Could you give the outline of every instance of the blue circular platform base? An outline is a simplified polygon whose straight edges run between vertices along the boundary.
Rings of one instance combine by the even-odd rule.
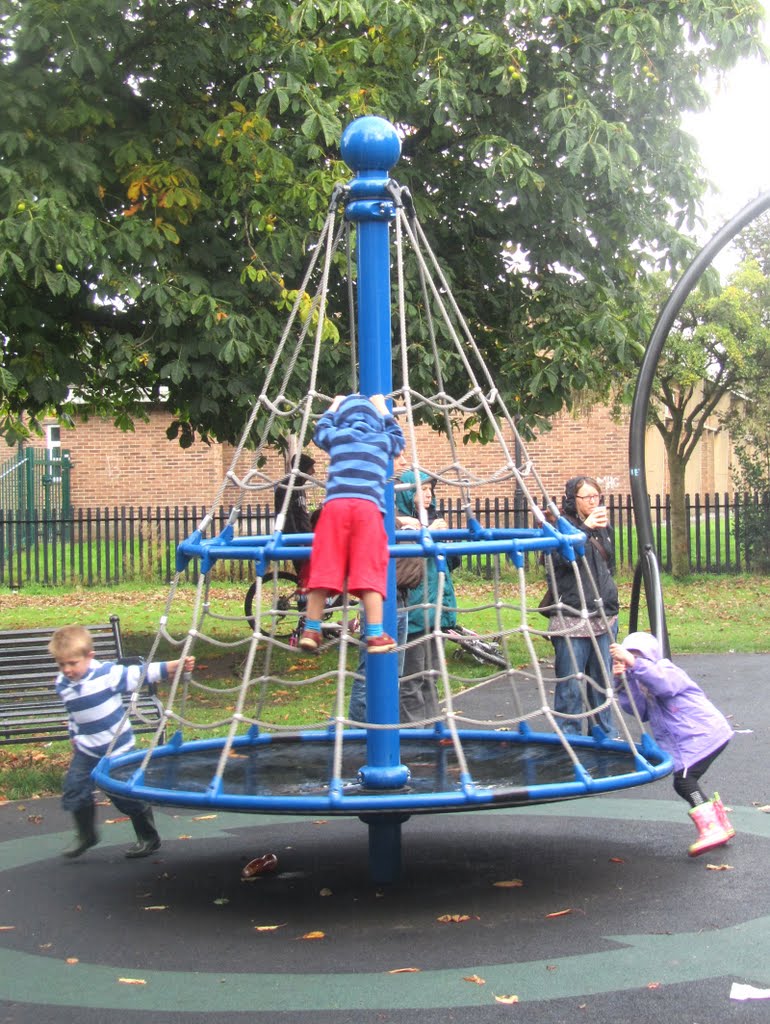
[[[346,815],[430,813],[532,804],[591,795],[645,784],[669,774],[671,761],[645,737],[636,749],[623,742],[594,737],[573,738],[574,761],[557,735],[527,731],[506,733],[471,730],[458,733],[465,763],[463,767],[449,732],[433,730],[403,730],[400,735],[401,760],[408,769],[408,783],[397,789],[365,789],[359,774],[367,759],[367,739],[364,730],[346,731],[338,774],[334,770],[336,748],[333,732],[308,732],[284,735],[245,735],[234,740],[219,778],[217,770],[225,740],[175,741],[155,749],[144,768],[145,750],[102,760],[93,777],[105,792],[167,805],[261,813]]]

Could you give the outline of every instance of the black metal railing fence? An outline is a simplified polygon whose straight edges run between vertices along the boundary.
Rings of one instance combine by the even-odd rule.
[[[161,506],[149,507],[120,506],[88,509],[27,511],[0,509],[0,586],[17,589],[31,584],[92,586],[142,580],[168,583],[175,573],[176,546],[193,532],[205,515],[205,508]],[[755,545],[747,542],[748,533],[770,535],[770,495],[762,494],[687,496],[686,516],[690,524],[690,560],[693,573],[731,573],[764,569]],[[611,495],[606,502],[615,532],[619,567],[633,568],[637,559],[637,539],[630,496]],[[532,511],[510,498],[477,499],[472,512],[483,527],[532,527]],[[671,568],[670,499],[657,494],[650,502],[656,550],[663,571]],[[269,506],[249,506],[242,509],[237,531],[242,535],[263,535],[271,533],[274,514]],[[214,568],[219,579],[234,581],[253,579],[253,567],[249,561],[223,561]],[[439,510],[452,528],[464,525],[464,515],[459,499],[439,502]],[[464,568],[483,576],[492,575],[492,556],[482,554],[464,558]],[[222,530],[227,524],[231,510],[223,508],[215,515],[214,530]],[[185,571],[189,577],[198,571],[194,560]]]

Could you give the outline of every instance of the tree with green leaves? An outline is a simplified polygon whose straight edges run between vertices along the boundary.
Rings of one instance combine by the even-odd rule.
[[[746,565],[756,570],[767,572],[770,568],[770,522],[768,515],[770,496],[770,346],[748,365],[748,372],[742,383],[740,406],[725,420],[732,437],[737,464],[734,469],[734,481],[745,497],[739,535]],[[735,247],[744,259],[741,266],[754,272],[755,294],[760,307],[759,312],[763,328],[770,332],[770,214],[764,214],[745,228],[736,238]]]
[[[648,419],[661,435],[666,453],[669,476],[672,575],[685,578],[690,572],[689,545],[690,525],[686,513],[685,475],[688,463],[695,453],[710,420],[715,414],[737,437],[741,421],[746,419],[746,388],[757,392],[770,364],[770,327],[767,316],[770,281],[755,260],[744,260],[722,288],[713,272],[706,276],[701,287],[690,294],[678,314],[661,355],[655,377]],[[666,297],[667,279],[661,275],[653,280],[650,297],[651,304],[659,307]],[[724,414],[720,407],[726,395],[738,399],[737,412]]]
[[[127,429],[146,401],[164,395],[183,445],[198,435],[235,439],[258,390],[261,372],[275,346],[336,184],[352,177],[338,156],[341,133],[353,117],[374,112],[398,124],[404,147],[393,177],[410,189],[434,249],[511,408],[529,429],[585,393],[604,394],[615,374],[629,371],[635,349],[649,328],[639,288],[650,260],[678,268],[693,250],[688,239],[705,186],[694,142],[681,128],[680,113],[705,107],[704,74],[762,50],[757,34],[763,7],[757,0],[524,0],[520,3],[364,0],[0,0],[2,119],[0,132],[0,430],[11,443],[51,411],[66,422],[73,412],[107,415]],[[330,317],[327,376],[320,383],[334,394],[349,333],[342,310]],[[411,338],[415,385],[431,389],[419,317]]]
[[[770,213],[764,213],[746,226],[736,237],[733,242],[733,247],[743,260],[753,260],[757,262],[762,272],[766,277],[770,277]],[[770,320],[770,305],[766,311],[766,317]]]

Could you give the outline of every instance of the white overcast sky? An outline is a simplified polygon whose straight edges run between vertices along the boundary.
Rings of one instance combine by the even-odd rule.
[[[715,78],[710,85],[711,109],[703,114],[684,116],[684,127],[698,139],[701,155],[708,175],[719,191],[707,199],[705,210],[709,228],[699,240],[704,243],[727,221],[759,194],[770,190],[770,66],[753,59],[739,63],[718,82]],[[765,3],[766,16],[764,30],[764,40],[770,44],[770,5]]]

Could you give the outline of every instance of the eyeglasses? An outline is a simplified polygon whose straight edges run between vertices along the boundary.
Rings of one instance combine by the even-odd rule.
[[[586,502],[594,504],[599,502],[601,497],[598,493],[591,493],[589,494],[577,494],[576,497]]]

